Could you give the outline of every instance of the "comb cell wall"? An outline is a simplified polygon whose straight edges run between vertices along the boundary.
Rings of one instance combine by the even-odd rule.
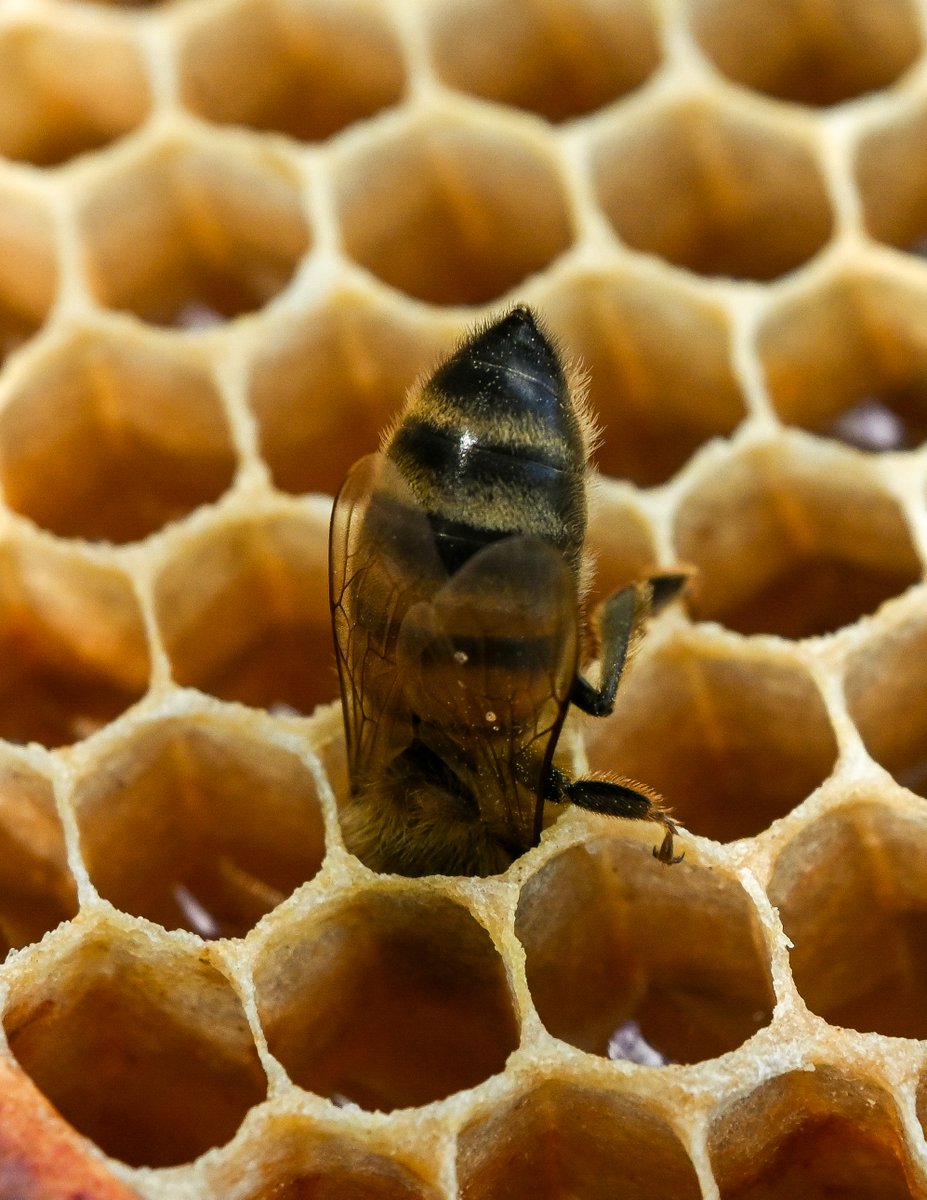
[[[921,149],[927,124],[926,0],[765,4],[757,0],[527,0],[302,0],[48,1],[0,10],[0,948],[3,1110],[0,1174],[22,1200],[65,1196],[63,1178],[106,1200],[487,1200],[504,1197],[927,1197],[926,873],[927,720],[922,716],[927,640],[927,179]],[[570,721],[564,742],[577,768],[629,776],[660,789],[683,827],[684,862],[667,869],[652,858],[653,831],[567,810],[504,876],[486,880],[381,878],[344,851],[338,816],[348,785],[328,610],[327,533],[331,500],[351,462],[372,450],[410,387],[475,323],[516,302],[531,304],[586,379],[600,438],[591,501],[589,607],[629,581],[682,562],[694,570],[685,598],[658,617],[625,675],[613,717]]]

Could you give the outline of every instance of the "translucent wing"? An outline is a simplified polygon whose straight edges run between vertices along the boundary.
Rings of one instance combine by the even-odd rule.
[[[397,642],[406,611],[441,588],[447,577],[436,552],[427,518],[392,464],[382,455],[374,454],[360,460],[350,471],[335,500],[330,531],[330,596],[336,657],[341,687],[349,767],[355,788],[386,767],[413,739],[413,713],[409,710],[397,654]]]
[[[576,591],[573,576],[560,553],[541,539],[513,536],[488,545],[465,564],[432,596],[409,607],[403,621],[397,649],[410,711],[414,712],[415,735],[458,775],[476,798],[482,820],[504,841],[522,850],[534,843],[540,828],[541,793],[568,703],[577,664],[578,634]]]

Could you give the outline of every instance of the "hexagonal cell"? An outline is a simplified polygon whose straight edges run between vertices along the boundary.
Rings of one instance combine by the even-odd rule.
[[[705,440],[730,433],[745,415],[743,399],[731,370],[728,329],[724,312],[709,302],[692,299],[680,291],[671,292],[632,275],[585,275],[553,294],[544,309],[554,331],[562,336],[565,346],[578,357],[588,375],[590,403],[603,435],[594,455],[597,468],[609,476],[626,478],[644,487],[663,483],[682,467]]]
[[[27,186],[17,189],[10,180],[0,192],[0,364],[42,326],[54,301],[58,282],[54,220],[48,206],[48,198]]]
[[[818,166],[809,148],[773,121],[718,108],[702,100],[694,100],[648,115],[616,131],[607,128],[593,151],[594,178],[599,199],[618,236],[633,249],[654,255],[699,274],[757,280],[772,280],[806,263],[831,238],[832,218],[827,192]]]
[[[785,932],[794,945],[790,953],[794,981],[809,1008],[832,1024],[895,1036],[927,1039],[927,968],[922,951],[927,933],[927,871],[923,852],[927,847],[927,823],[919,812],[906,813],[885,805],[858,803],[824,816],[797,835],[777,858],[768,893],[779,910]]]
[[[387,1154],[377,1153],[345,1131],[332,1132],[298,1116],[283,1113],[267,1117],[252,1127],[247,1143],[238,1145],[228,1157],[208,1172],[209,1195],[217,1200],[440,1200],[446,1193],[421,1177],[419,1171],[401,1161],[401,1154],[395,1150]],[[253,1171],[256,1162],[261,1163],[259,1172]]]
[[[514,6],[501,0],[458,0],[454,3],[433,3],[426,12],[433,61],[439,77],[451,86],[480,97],[536,112],[552,121],[562,121],[593,111],[639,86],[658,66],[660,55],[653,9],[643,0],[583,0],[576,2],[536,0]]]
[[[623,680],[613,716],[586,725],[588,758],[593,769],[626,775],[658,790],[682,824],[694,833],[723,842],[756,835],[799,805],[829,774],[837,758],[837,743],[822,697],[809,675],[791,656],[739,645],[719,645],[718,634],[705,636],[696,632],[676,635],[650,654],[645,646]]]
[[[283,704],[306,714],[337,695],[328,593],[327,514],[321,511],[301,516],[270,513],[215,525],[180,543],[155,582],[156,618],[176,682],[225,699],[268,708]]]
[[[487,1116],[470,1122],[459,1134],[457,1171],[462,1200],[556,1200],[569,1195],[588,1200],[648,1200],[657,1195],[680,1200],[697,1200],[702,1195],[695,1171],[677,1135],[666,1122],[635,1098],[556,1080],[546,1080]]]
[[[908,0],[891,0],[876,6],[863,0],[836,0],[823,6],[796,0],[772,5],[756,0],[696,0],[691,17],[693,30],[702,48],[727,77],[774,97],[809,105],[824,106],[836,104],[890,85],[915,62],[921,51],[921,32],[916,7]]]
[[[927,619],[922,609],[915,608],[885,630],[872,634],[847,664],[844,686],[848,709],[869,752],[900,784],[927,798],[927,714],[922,701],[927,687]]]
[[[132,312],[150,323],[195,328],[248,313],[265,305],[288,284],[310,243],[300,182],[271,150],[246,148],[237,139],[231,148],[214,130],[207,140],[163,142],[131,163],[96,178],[79,205],[78,217],[86,272],[91,290],[102,305]]]
[[[345,251],[385,283],[420,300],[439,305],[476,305],[495,300],[547,265],[571,244],[572,234],[564,190],[555,159],[542,152],[537,142],[490,123],[452,121],[431,117],[365,146],[337,163],[335,185]]]
[[[927,440],[927,302],[922,291],[898,279],[853,273],[774,308],[763,322],[757,344],[771,401],[783,420],[868,451],[892,451],[915,447]]]
[[[399,406],[409,385],[448,347],[447,339],[405,322],[400,315],[379,309],[359,295],[342,295],[331,306],[285,329],[279,329],[272,341],[259,347],[251,378],[251,404],[258,421],[261,451],[279,488],[296,493],[319,491],[334,495],[354,461],[378,447],[382,430]]]
[[[859,142],[856,159],[856,177],[866,229],[875,239],[923,256],[927,251],[927,169],[919,153],[927,133],[927,109],[923,104],[902,114],[892,114],[891,122],[874,125]]]
[[[204,503],[217,499],[232,482],[237,462],[222,405],[211,378],[196,361],[188,365],[174,348],[88,329],[77,334],[23,379],[0,410],[0,478],[8,504],[40,525],[60,535],[124,542],[143,537]]]
[[[130,37],[82,24],[68,28],[69,22],[59,17],[58,21],[15,24],[0,32],[0,77],[5,82],[0,97],[0,155],[40,166],[55,166],[86,152],[102,147],[143,122],[150,107],[148,76],[139,51]]]
[[[903,1127],[890,1095],[880,1088],[823,1063],[808,1071],[796,1070],[767,1081],[752,1092],[726,1105],[712,1123],[708,1143],[712,1169],[722,1200],[792,1200],[796,1197],[839,1197],[844,1200],[923,1200],[927,1192],[906,1144]]]
[[[719,871],[686,860],[667,869],[655,860],[647,846],[613,837],[595,837],[554,857],[524,885],[516,912],[516,933],[525,948],[527,980],[539,1014],[549,1032],[583,1050],[605,1056],[614,1033],[632,1017],[639,1024],[644,1041],[668,1061],[697,1062],[736,1048],[771,1019],[774,1000],[768,957],[759,920],[744,889]]]
[[[716,620],[741,633],[773,633],[794,639],[826,634],[861,618],[920,579],[922,571],[903,513],[874,471],[856,454],[819,443],[793,438],[755,444],[716,466],[683,499],[675,522],[674,541],[679,560],[695,565],[699,573],[688,604],[697,619]]]
[[[234,5],[206,10],[183,31],[179,53],[180,97],[190,110],[213,122],[239,124],[289,135],[307,141],[321,140],[401,99],[405,86],[404,62],[394,33],[379,11],[355,1],[312,0],[309,4],[278,0],[270,4],[254,0],[242,0]]]
[[[130,580],[119,570],[97,564],[64,548],[35,542],[7,543],[0,553],[0,737],[16,742],[38,741],[50,747],[74,742],[99,729],[144,695],[148,683],[149,655],[144,625]]]
[[[318,871],[325,851],[323,823],[312,776],[297,756],[244,732],[240,725],[191,716],[138,727],[124,744],[109,749],[79,783],[73,796],[84,862],[98,892],[124,911],[149,918],[168,928],[187,928],[207,938],[241,936],[262,916]]]
[[[266,1081],[240,1002],[225,978],[202,956],[155,942],[149,936],[126,926],[100,925],[43,943],[14,980],[2,1024],[17,1061],[66,1120],[108,1154],[134,1166],[162,1167],[186,1162],[229,1140],[250,1108],[265,1097]]]
[[[518,1043],[518,1026],[505,968],[487,931],[462,906],[422,888],[356,893],[315,912],[309,920],[280,929],[265,946],[255,969],[258,1008],[270,1049],[297,1084],[321,1095],[353,1102],[365,1108],[387,1110],[425,1104],[477,1084],[501,1070]]]
[[[51,783],[23,763],[5,756],[0,762],[0,961],[10,948],[20,948],[41,938],[48,931],[77,913],[77,901],[75,882],[68,867],[62,826],[55,805]]]

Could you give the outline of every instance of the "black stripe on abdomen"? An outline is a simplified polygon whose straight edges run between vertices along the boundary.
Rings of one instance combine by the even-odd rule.
[[[511,534],[538,535],[556,546],[572,564],[580,552],[585,521],[584,470],[571,470],[569,460],[543,449],[514,448],[503,444],[485,444],[469,440],[466,433],[452,434],[420,422],[408,422],[397,431],[388,452],[408,481],[419,491],[435,534],[436,545],[447,570],[452,573],[484,546]]]

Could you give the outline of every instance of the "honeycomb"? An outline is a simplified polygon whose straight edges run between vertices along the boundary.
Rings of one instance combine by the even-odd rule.
[[[927,0],[202,0],[108,5],[79,0],[5,0],[0,9],[0,965],[0,1200],[346,1200],[927,1198],[927,528]],[[568,809],[504,876],[413,880],[375,875],[344,849],[337,816],[348,786],[326,595],[330,497],[353,460],[371,450],[409,385],[480,318],[528,302],[587,373],[601,431],[589,542],[597,563],[592,601],[651,570],[684,561],[697,571],[689,597],[657,617],[606,720],[572,719],[566,735],[578,770],[613,769],[659,788],[684,826],[677,867],[653,861],[653,830]]]

